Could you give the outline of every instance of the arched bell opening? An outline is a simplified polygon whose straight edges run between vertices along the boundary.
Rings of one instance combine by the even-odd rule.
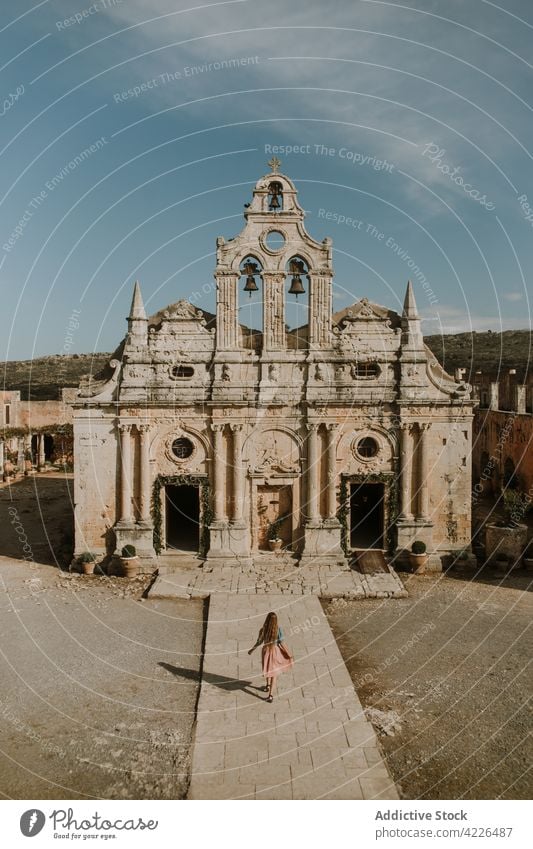
[[[283,188],[282,183],[276,180],[269,183],[268,190],[268,208],[270,212],[279,212],[283,211]]]
[[[248,336],[252,338],[262,333],[263,315],[263,284],[262,277],[263,267],[260,259],[252,254],[244,256],[239,266],[240,275],[238,301],[239,307],[239,323],[248,328],[250,332]]]
[[[285,309],[286,323],[290,331],[289,341],[292,347],[301,348],[307,347],[307,332],[306,327],[309,321],[309,310],[310,270],[308,262],[299,255],[295,255],[287,261],[285,269],[287,283],[286,284]]]

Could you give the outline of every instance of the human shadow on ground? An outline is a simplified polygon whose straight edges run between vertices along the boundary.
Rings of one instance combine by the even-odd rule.
[[[205,681],[226,691],[231,692],[240,690],[259,699],[266,699],[266,696],[259,695],[261,691],[265,692],[263,686],[258,687],[253,685],[251,681],[246,681],[206,672],[201,673],[197,670],[180,667],[164,662],[159,662],[158,665],[175,675],[189,679],[198,683]]]

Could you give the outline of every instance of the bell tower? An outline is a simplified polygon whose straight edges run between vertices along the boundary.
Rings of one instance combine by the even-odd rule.
[[[263,305],[262,354],[285,351],[287,347],[285,306],[287,297],[294,297],[305,292],[305,286],[309,286],[309,349],[331,347],[332,285],[333,274],[331,241],[328,237],[320,243],[311,238],[304,228],[305,213],[298,202],[296,189],[292,181],[279,171],[281,163],[275,156],[268,163],[271,171],[259,179],[254,188],[251,202],[245,205],[245,227],[238,236],[228,242],[220,236],[217,240],[217,267],[214,275],[217,282],[217,352],[240,350],[241,346],[238,312],[238,285],[251,294],[260,291]]]

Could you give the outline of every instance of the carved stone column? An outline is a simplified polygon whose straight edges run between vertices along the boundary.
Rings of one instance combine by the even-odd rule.
[[[263,272],[262,276],[263,280],[263,351],[270,351],[283,350],[286,346],[285,311],[285,274],[278,272]]]
[[[149,444],[150,424],[142,424],[138,426],[140,442],[140,466],[139,485],[140,489],[139,504],[139,522],[144,525],[149,525],[151,521],[150,512],[150,473]]]
[[[216,338],[217,350],[235,350],[239,348],[238,288],[240,274],[218,271],[214,275],[217,282]]]
[[[45,438],[43,432],[38,435],[38,459],[37,464],[39,472],[43,470],[45,465],[45,444],[44,440]]]
[[[243,518],[244,484],[242,458],[243,428],[243,424],[231,424],[231,428],[233,436],[233,454],[232,458],[233,468],[233,499],[232,520],[235,522],[241,522]]]
[[[226,517],[225,500],[225,478],[223,444],[223,436],[224,424],[217,424],[211,424],[213,435],[213,475],[214,521],[218,522],[224,521]]]
[[[327,502],[326,519],[335,519],[337,512],[336,487],[337,472],[336,453],[336,439],[338,423],[329,423],[326,425],[327,439]]]
[[[399,518],[408,521],[412,521],[413,517],[411,506],[412,451],[412,446],[411,425],[408,423],[402,423],[400,427],[401,441],[400,449],[401,463],[401,512]]]
[[[132,424],[122,424],[119,426],[120,436],[120,444],[119,444],[121,463],[121,471],[120,482],[121,486],[120,495],[120,512],[119,521],[124,524],[133,524],[132,505],[132,491],[131,487],[132,473],[132,461],[131,438]]]
[[[427,435],[431,423],[419,423],[419,430],[418,461],[418,514],[417,519],[425,521],[429,521],[429,491],[428,470],[429,466],[428,461],[428,439]]]
[[[306,425],[308,430],[307,445],[307,519],[315,521],[319,518],[318,499],[318,475],[319,469],[318,446],[318,429],[319,425],[316,423],[310,423]]]

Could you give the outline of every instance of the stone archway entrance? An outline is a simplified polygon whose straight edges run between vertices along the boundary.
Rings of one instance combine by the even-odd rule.
[[[292,484],[259,484],[256,491],[256,514],[257,518],[256,537],[256,544],[258,549],[264,551],[270,550],[269,539],[273,534],[282,539],[282,549],[290,549],[292,544],[293,524],[293,489]]]

